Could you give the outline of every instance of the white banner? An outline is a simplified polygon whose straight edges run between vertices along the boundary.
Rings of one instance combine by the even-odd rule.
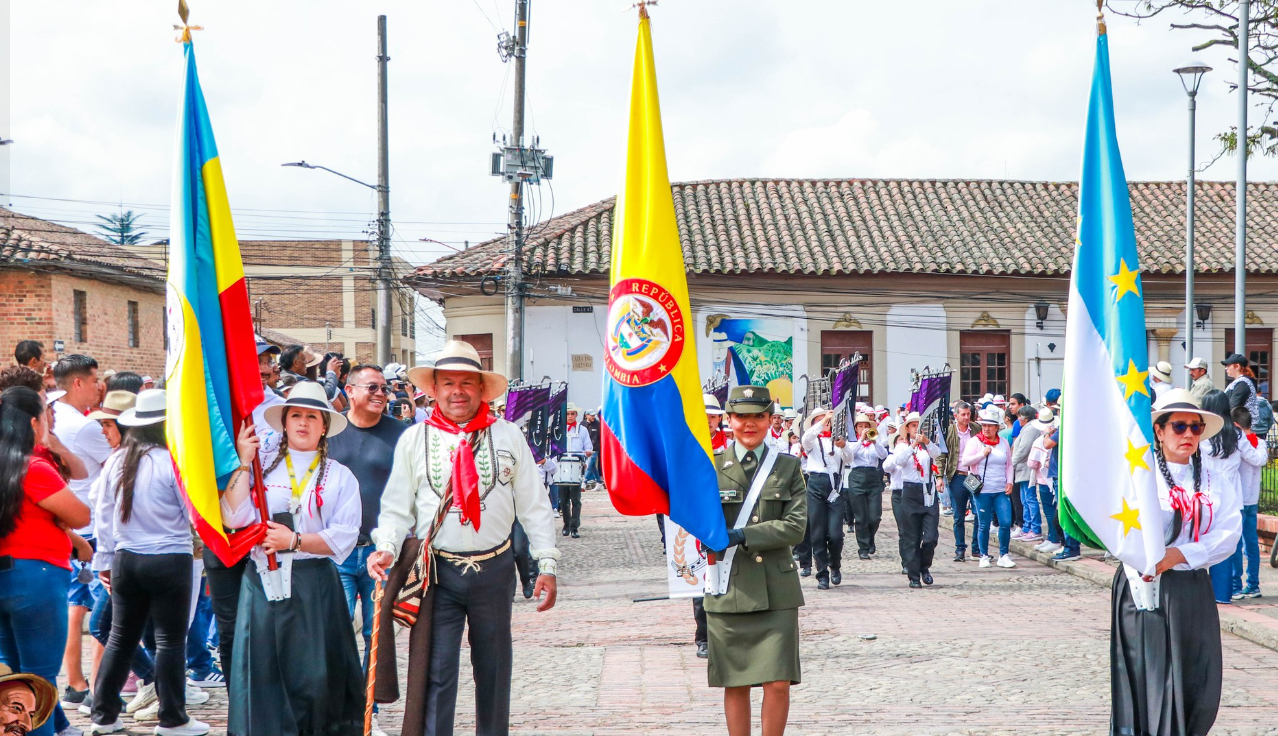
[[[670,599],[699,597],[704,596],[708,550],[703,549],[698,540],[685,530],[665,516],[664,520],[669,594]]]

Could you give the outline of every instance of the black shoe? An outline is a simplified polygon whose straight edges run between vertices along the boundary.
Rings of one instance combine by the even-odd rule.
[[[909,582],[909,588],[922,588],[922,584],[919,580],[911,579]]]
[[[698,658],[707,659],[708,657],[708,642],[696,642],[697,650],[696,655]]]
[[[568,529],[564,529],[561,534],[566,537],[569,536],[570,533]]]
[[[842,581],[841,571],[838,569],[831,569],[830,578],[831,584],[836,585],[840,585]]]
[[[803,567],[800,571],[800,577],[807,577],[811,575],[811,567]]]
[[[523,584],[522,589],[523,595],[525,599],[531,599],[534,593],[534,583],[531,581]]]
[[[932,585],[934,581],[929,571],[924,570],[921,575],[922,582],[926,585]]]
[[[956,552],[955,556],[953,560],[955,562],[964,562],[966,558],[964,552]]]
[[[905,575],[909,575],[907,568],[903,565],[901,569],[901,574]]]
[[[870,560],[871,558],[868,552],[859,552],[858,555],[860,560]]]
[[[580,537],[579,532],[575,530],[571,532],[570,536],[575,539],[581,538]]]
[[[817,590],[828,590],[830,587],[830,582],[828,577],[818,577]]]
[[[873,555],[877,553],[877,549],[874,543],[873,545],[873,542],[870,546],[869,550],[869,554]]]

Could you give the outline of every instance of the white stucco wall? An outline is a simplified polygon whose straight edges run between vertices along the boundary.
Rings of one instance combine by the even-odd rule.
[[[1065,317],[1056,305],[1052,304],[1042,330],[1038,330],[1036,315],[1032,306],[1026,309],[1023,328],[1025,337],[1024,362],[1013,371],[1013,391],[1024,392],[1031,402],[1039,402],[1049,389],[1062,387],[1065,349]]]
[[[908,399],[912,388],[911,369],[920,371],[926,367],[939,371],[948,361],[946,311],[941,304],[892,305],[887,313],[886,342],[886,406],[898,406]]]
[[[603,373],[603,339],[606,317],[605,309],[596,307],[593,313],[581,314],[573,313],[571,305],[557,306],[531,306],[525,312],[525,377],[530,382],[537,382],[545,375],[555,381],[568,381],[569,401],[592,410],[600,405]],[[572,358],[574,354],[592,356],[592,370],[572,371]]]

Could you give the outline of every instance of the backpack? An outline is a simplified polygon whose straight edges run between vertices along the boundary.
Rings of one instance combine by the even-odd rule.
[[[1274,414],[1270,402],[1263,397],[1257,397],[1258,411],[1258,417],[1251,431],[1262,437],[1266,438],[1274,422]]]

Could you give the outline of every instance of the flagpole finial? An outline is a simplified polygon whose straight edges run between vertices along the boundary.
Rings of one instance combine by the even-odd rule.
[[[185,0],[179,0],[178,5],[178,12],[182,25],[174,25],[173,28],[181,32],[176,42],[186,44],[191,42],[191,31],[196,30],[204,30],[199,26],[192,26],[188,24],[189,14],[189,8]]]
[[[637,7],[639,10],[639,15],[641,20],[650,18],[647,11],[647,6],[650,5],[654,6],[657,5],[657,0],[639,0],[641,1],[636,3],[631,7]]]
[[[1107,29],[1104,16],[1104,0],[1097,0],[1097,37],[1107,35]]]

